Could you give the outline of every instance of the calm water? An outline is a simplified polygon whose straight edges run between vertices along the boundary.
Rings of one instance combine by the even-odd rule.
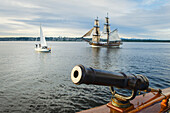
[[[64,113],[73,113],[82,110],[105,104],[110,101],[111,95],[108,87],[97,86],[89,85],[81,85],[77,86],[72,83],[70,77],[70,73],[73,67],[78,64],[82,64],[86,66],[90,66],[98,69],[102,69],[112,71],[129,73],[138,74],[142,74],[148,77],[150,81],[150,86],[154,88],[165,88],[170,87],[170,43],[124,43],[123,48],[119,49],[101,48],[93,48],[89,47],[87,43],[83,42],[49,42],[49,44],[52,48],[52,53],[38,53],[34,51],[34,42],[0,42],[0,112],[7,112],[11,113],[14,112],[18,113],[22,112],[35,112],[40,113],[45,112]]]

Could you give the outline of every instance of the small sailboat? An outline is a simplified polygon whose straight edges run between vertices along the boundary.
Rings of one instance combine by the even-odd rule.
[[[43,33],[41,25],[40,26],[40,43],[38,44],[34,44],[36,45],[35,50],[35,51],[42,52],[50,52],[51,50],[51,48],[48,48],[45,38],[43,35]]]
[[[110,27],[108,15],[107,16],[106,18],[105,16],[106,23],[104,25],[104,30],[102,34],[102,38],[103,37],[107,39],[107,42],[101,42],[100,39],[101,37],[100,30],[98,17],[96,20],[95,18],[94,26],[93,28],[84,35],[83,34],[82,39],[89,43],[92,47],[118,47],[123,44],[122,43],[122,42],[118,34],[118,30],[116,29],[112,31],[110,31]],[[84,37],[91,36],[89,35],[93,34],[92,37],[92,41],[90,41],[84,38]]]

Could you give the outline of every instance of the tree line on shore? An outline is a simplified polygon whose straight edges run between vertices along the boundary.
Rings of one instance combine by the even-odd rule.
[[[7,37],[3,38],[0,38],[0,41],[39,41],[40,39],[40,37],[36,38],[38,37]],[[46,37],[46,41],[79,41],[77,42],[84,41],[80,38],[82,37],[69,38],[71,37]],[[170,40],[163,40],[149,39],[136,39],[132,38],[132,39],[121,38],[123,42],[170,42]],[[108,40],[104,39],[102,39],[100,40],[105,42]],[[91,38],[86,38],[90,41],[91,41]]]

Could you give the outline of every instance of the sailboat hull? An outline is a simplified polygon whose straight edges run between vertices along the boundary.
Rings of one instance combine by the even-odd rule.
[[[49,48],[45,49],[39,48],[35,48],[35,51],[40,52],[51,52],[51,49]]]

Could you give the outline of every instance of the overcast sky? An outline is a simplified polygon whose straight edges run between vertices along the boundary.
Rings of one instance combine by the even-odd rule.
[[[103,31],[103,25],[108,11],[109,15],[111,28],[113,30],[118,27],[120,37],[129,38],[141,38],[164,39],[170,39],[170,0],[0,0],[0,37],[9,36],[28,36],[39,37],[39,26],[41,22],[43,30],[45,36],[51,36],[56,37],[60,36],[73,37],[79,37],[85,34],[89,30],[94,26],[94,20],[98,15],[100,24],[100,30]]]

